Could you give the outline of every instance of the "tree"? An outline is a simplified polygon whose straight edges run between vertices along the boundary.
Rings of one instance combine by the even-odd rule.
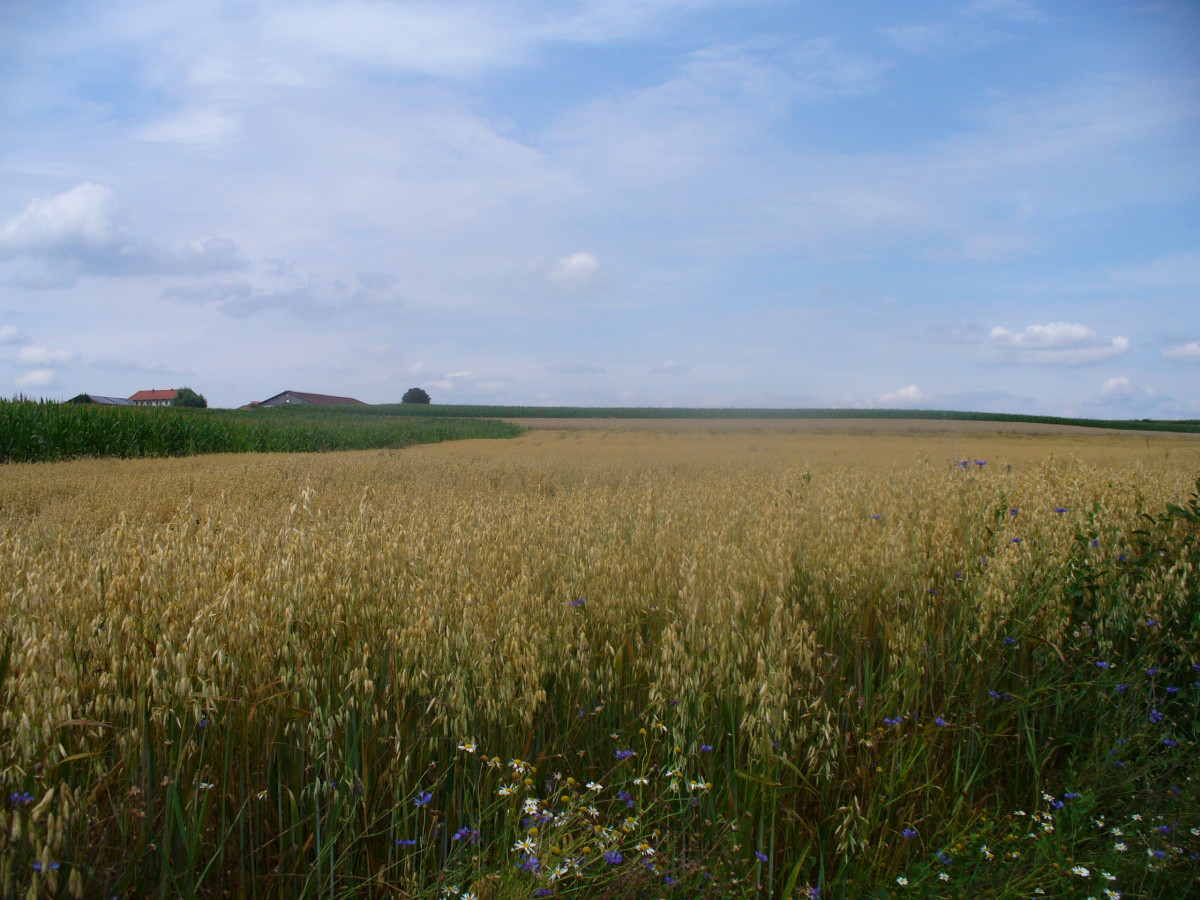
[[[171,405],[176,407],[207,408],[208,404],[206,398],[189,387],[184,387],[177,390],[175,398],[172,401]]]
[[[417,387],[414,387],[407,390],[402,398],[402,404],[430,404],[431,400],[430,395],[422,389]]]

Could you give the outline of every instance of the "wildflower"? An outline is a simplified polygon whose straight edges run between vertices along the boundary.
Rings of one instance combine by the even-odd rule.
[[[635,751],[631,749],[617,750],[614,755],[617,760],[626,760],[636,755]]]
[[[945,719],[939,716],[939,717],[935,718],[935,723],[940,727],[946,727],[949,723]]]
[[[886,717],[884,719],[885,724],[892,726],[898,725],[904,721],[904,716],[900,716],[892,718]]]
[[[26,805],[32,804],[36,798],[31,793],[27,792],[21,792],[19,793],[14,793],[10,795],[10,800],[13,806]]]
[[[984,460],[976,460],[975,459],[974,464],[981,467],[986,465],[986,461]]]
[[[1089,541],[1089,545],[1094,548],[1099,546],[1099,541],[1097,538],[1093,538]]]
[[[587,602],[587,597],[580,597],[569,602],[570,607],[575,608],[579,607],[583,605]]]
[[[917,836],[917,830],[907,827],[901,831],[902,836],[906,838],[911,838]]]
[[[527,855],[518,866],[519,869],[531,873],[537,873],[540,869],[540,861],[537,856]]]
[[[465,741],[465,742],[458,744],[458,749],[473,754],[476,750],[476,746],[473,742]]]
[[[1162,742],[1164,745],[1170,748],[1178,747],[1178,742],[1172,739],[1168,738],[1164,738]]]
[[[707,753],[711,752],[713,748],[712,745],[702,744],[700,747],[700,752]]]
[[[618,799],[625,801],[628,808],[633,808],[634,802],[632,795],[623,790],[618,792]]]
[[[477,895],[473,892],[469,891],[461,894],[461,900],[478,900]]]
[[[215,783],[203,782],[203,781],[199,783],[199,789],[205,791],[211,790],[215,787]]]
[[[939,853],[938,860],[941,864],[945,866],[949,866],[953,862],[952,858],[944,853]]]
[[[511,785],[506,784],[500,787],[497,792],[500,797],[508,797],[515,793],[515,788]]]
[[[1007,646],[1015,645],[1017,642],[1014,637],[1008,636],[1010,637],[1005,637],[1003,643]]]
[[[1114,850],[1118,852],[1126,852],[1128,848],[1124,842],[1116,842],[1114,845]]]
[[[882,518],[882,514],[872,514],[871,517],[872,520],[878,520]]]
[[[636,848],[644,857],[651,857],[655,854],[655,850],[647,842],[639,843]]]
[[[453,841],[467,840],[471,843],[477,843],[479,838],[479,832],[469,827],[461,827],[453,834]]]
[[[1019,537],[1014,537],[1010,539],[1010,543],[1014,544],[1018,544],[1022,542],[1024,538],[1017,536]]]
[[[1173,694],[1178,692],[1178,687],[1174,686],[1169,686],[1165,689],[1168,694]]]
[[[410,848],[417,846],[417,839],[398,839],[394,842],[400,846]]]
[[[1164,714],[1156,709],[1152,709],[1149,715],[1150,722],[1156,724],[1161,722],[1164,718]]]
[[[613,850],[605,853],[604,859],[607,864],[615,866],[624,862],[624,857],[619,851]]]
[[[512,848],[512,852],[521,852],[525,854],[532,854],[536,849],[536,847],[532,840],[528,838],[522,838],[515,843]]]
[[[949,882],[950,878],[949,874],[945,872],[941,872],[938,876],[939,880],[945,882]]]
[[[1109,668],[1110,664],[1106,661],[1101,660],[1097,660],[1095,664],[1097,668],[1102,670]]]
[[[49,862],[44,868],[48,870],[57,870],[61,867],[59,862]],[[44,871],[43,864],[40,862],[33,862],[33,871],[40,873]]]
[[[909,882],[907,878],[903,876],[899,876],[895,879],[900,886],[907,886]]]
[[[1124,693],[1130,687],[1126,684],[1116,684],[1116,690],[1120,693]]]
[[[1063,794],[1063,800],[1069,801],[1077,799],[1081,795],[1076,792],[1068,792]]]
[[[1008,510],[1008,515],[1011,517],[1016,517],[1020,510],[1015,507]]]
[[[768,862],[769,858],[767,855],[757,851],[755,851],[755,856],[759,861],[764,863]]]
[[[1121,896],[1120,891],[1107,888],[1105,888],[1104,893],[1107,900],[1120,900]]]
[[[584,810],[585,814],[590,817],[595,818],[599,816],[599,811],[596,807],[592,806],[587,806]]]
[[[419,793],[417,797],[414,800],[414,806],[419,807],[428,806],[432,799],[433,794],[429,791],[424,791]]]
[[[597,793],[603,790],[603,786],[601,784],[594,782],[590,782],[586,784],[586,788],[591,791],[597,792]]]
[[[643,776],[639,776],[633,780],[634,785],[645,786],[649,784],[649,779]]]
[[[1053,511],[1057,514],[1061,514],[1068,511],[1068,507],[1060,507],[1056,506]]]

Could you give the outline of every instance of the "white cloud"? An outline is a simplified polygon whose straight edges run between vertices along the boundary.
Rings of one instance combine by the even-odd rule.
[[[195,146],[215,145],[235,136],[239,128],[237,120],[212,110],[188,109],[149,124],[140,131],[139,136],[142,140],[153,142],[176,143]]]
[[[913,384],[893,392],[886,393],[881,396],[879,402],[883,405],[909,405],[917,403],[925,399],[925,395],[917,385]]]
[[[1006,361],[1027,365],[1062,365],[1069,366],[1093,364],[1129,353],[1130,342],[1127,337],[1119,336],[1107,341],[1085,325],[1058,322],[1044,325],[1031,325],[1019,333],[1000,326],[994,327],[989,334],[990,344],[1001,352]]]
[[[1100,390],[1101,401],[1110,404],[1124,404],[1133,401],[1139,401],[1143,403],[1155,403],[1160,400],[1157,389],[1151,388],[1144,388],[1137,386],[1128,376],[1116,376],[1106,380]]]
[[[230,239],[212,236],[197,238],[172,248],[131,234],[122,221],[115,193],[106,185],[84,182],[60,194],[31,201],[23,211],[0,227],[0,261],[23,256],[45,262],[51,274],[60,274],[64,266],[74,271],[113,275],[164,274],[199,274],[240,268],[244,264],[238,247]]]
[[[683,374],[691,370],[691,366],[677,362],[673,360],[670,360],[651,368],[650,372],[654,374]]]
[[[10,345],[19,343],[22,339],[20,333],[16,327],[8,324],[0,325],[0,345]]]
[[[577,252],[562,258],[554,265],[549,274],[551,281],[564,288],[577,289],[585,288],[595,283],[600,270],[600,263],[593,254],[586,252]]]
[[[1180,345],[1167,348],[1162,351],[1162,355],[1166,358],[1187,361],[1200,361],[1200,341],[1192,341]]]
[[[21,349],[17,354],[17,361],[25,365],[55,365],[71,361],[75,356],[74,352],[63,350],[51,350],[45,347],[29,346]]]
[[[31,201],[24,211],[0,227],[0,260],[24,254],[54,254],[66,251],[93,250],[111,247],[118,242],[114,221],[118,205],[111,189],[103,185],[85,182],[59,195]]]
[[[47,368],[40,368],[31,371],[15,379],[15,384],[21,388],[36,388],[49,386],[54,383],[56,376],[55,370]]]

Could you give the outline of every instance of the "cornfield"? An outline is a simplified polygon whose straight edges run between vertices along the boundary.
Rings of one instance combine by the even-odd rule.
[[[4,897],[684,897],[853,897],[1182,896],[1200,889],[1200,640],[1200,462],[1189,438],[1112,438],[1102,461],[1064,454],[1060,439],[1024,436],[793,436],[758,433],[540,432],[517,440],[350,453],[68,462],[0,468],[0,779],[0,894]],[[858,460],[865,444],[892,464]]]

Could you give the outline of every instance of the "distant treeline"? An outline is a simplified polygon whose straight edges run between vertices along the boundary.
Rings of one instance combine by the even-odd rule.
[[[0,462],[30,462],[86,457],[167,457],[222,452],[305,452],[396,447],[458,439],[511,437],[522,433],[518,426],[500,421],[465,418],[433,419],[427,416],[398,416],[391,407],[315,407],[245,411],[173,408],[139,408],[86,405],[19,399],[0,402]]]
[[[477,405],[397,405],[371,407],[405,415],[488,418],[603,418],[626,419],[668,418],[735,419],[872,419],[972,421],[986,421],[1078,426],[1126,430],[1200,433],[1200,420],[1113,420],[962,411],[887,409],[827,409],[731,408],[719,409],[697,408],[493,406]]]

